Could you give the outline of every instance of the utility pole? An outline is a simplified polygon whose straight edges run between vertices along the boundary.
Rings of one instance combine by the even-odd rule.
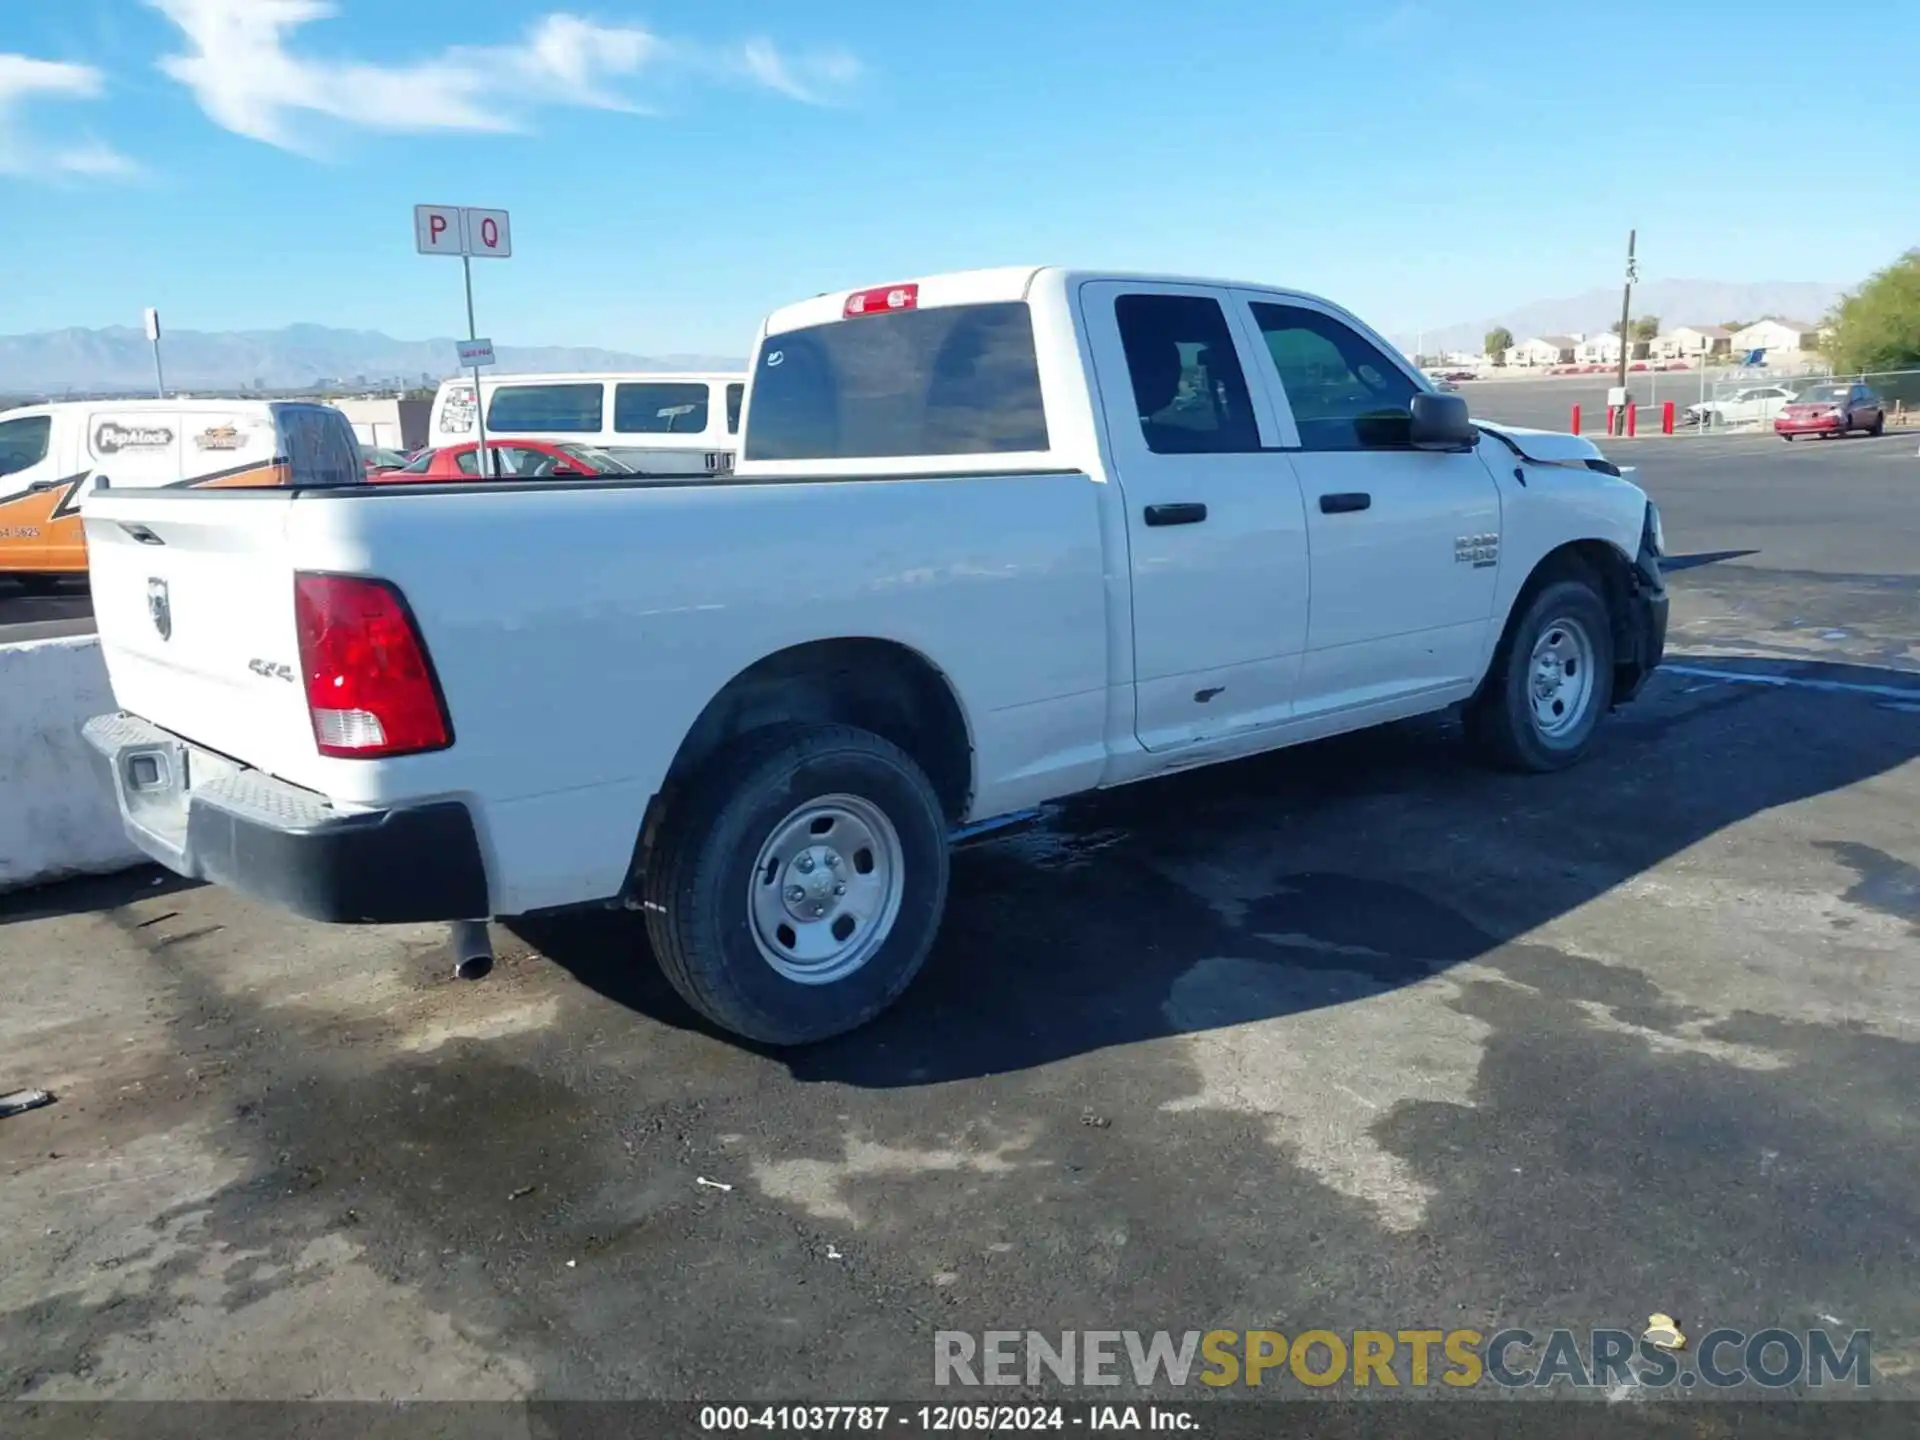
[[[1619,339],[1618,387],[1623,393],[1627,386],[1629,352],[1631,345],[1631,297],[1633,285],[1637,277],[1636,247],[1637,229],[1630,229],[1626,265]],[[1625,424],[1625,406],[1623,403],[1615,420],[1623,432]]]

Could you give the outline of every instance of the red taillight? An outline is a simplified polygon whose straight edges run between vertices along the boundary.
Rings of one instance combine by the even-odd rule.
[[[856,292],[848,297],[843,312],[845,318],[917,308],[918,284],[903,284]]]
[[[384,581],[355,577],[300,573],[295,576],[295,614],[305,692],[316,742],[322,755],[355,758],[387,757],[444,748],[452,743],[451,730],[429,661],[409,610],[396,588]]]

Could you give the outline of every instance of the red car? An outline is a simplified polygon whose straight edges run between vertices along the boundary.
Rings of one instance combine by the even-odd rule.
[[[491,478],[509,479],[632,474],[634,470],[607,452],[591,445],[571,443],[559,444],[536,440],[489,439]],[[427,449],[402,466],[371,473],[368,478],[375,483],[416,483],[481,478],[477,442],[469,442],[440,449]]]
[[[1782,409],[1774,421],[1775,433],[1788,442],[1802,435],[1844,435],[1858,430],[1876,436],[1885,430],[1884,402],[1865,384],[1838,382],[1814,385],[1803,391]]]

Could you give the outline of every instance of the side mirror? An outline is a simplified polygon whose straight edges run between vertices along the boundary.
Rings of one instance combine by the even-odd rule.
[[[554,467],[550,473],[554,477],[579,477],[587,473],[573,466],[562,464]]]
[[[1478,442],[1478,433],[1471,421],[1466,401],[1460,395],[1420,391],[1411,398],[1410,444],[1414,449],[1440,451],[1471,450]]]

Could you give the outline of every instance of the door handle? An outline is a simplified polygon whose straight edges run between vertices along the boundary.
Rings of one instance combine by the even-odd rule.
[[[1192,502],[1180,502],[1150,505],[1143,511],[1145,524],[1150,527],[1159,527],[1200,523],[1206,519],[1208,512],[1205,504]]]
[[[30,483],[27,488],[27,493],[47,493],[72,482],[64,480],[41,480]]]
[[[1326,514],[1334,514],[1364,511],[1371,507],[1371,494],[1364,492],[1323,493],[1319,498],[1319,509]]]

